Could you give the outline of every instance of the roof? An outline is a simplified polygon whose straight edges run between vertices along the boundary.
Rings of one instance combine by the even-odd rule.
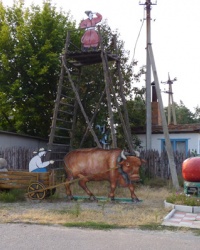
[[[2,134],[7,135],[11,135],[21,137],[27,138],[38,139],[44,141],[49,141],[47,139],[39,137],[29,135],[16,133],[14,132],[4,131],[0,130],[0,136]]]
[[[200,133],[200,123],[195,123],[197,124],[178,124],[176,125],[172,124],[168,125],[169,134],[170,133]],[[163,127],[160,125],[152,125],[152,134],[162,134],[163,132]],[[146,134],[146,128],[144,127],[136,127],[138,128],[133,128],[132,131],[135,134]]]

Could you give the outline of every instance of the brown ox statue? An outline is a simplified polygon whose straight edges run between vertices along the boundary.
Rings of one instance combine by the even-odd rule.
[[[137,197],[134,192],[133,181],[139,181],[140,178],[139,173],[139,169],[144,161],[139,158],[138,151],[136,156],[125,156],[124,151],[120,149],[113,149],[109,150],[97,148],[90,148],[86,149],[80,149],[69,152],[64,158],[65,171],[67,175],[66,184],[66,192],[69,200],[73,198],[70,188],[70,180],[78,179],[79,186],[83,188],[90,197],[90,200],[96,200],[96,199],[92,192],[87,188],[86,183],[90,181],[101,181],[105,180],[110,182],[110,190],[109,197],[114,201],[114,193],[117,185],[128,187],[131,193],[131,197],[133,202],[137,202],[139,201]]]

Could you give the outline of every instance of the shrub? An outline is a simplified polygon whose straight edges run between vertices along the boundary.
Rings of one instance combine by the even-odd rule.
[[[167,197],[166,200],[167,202],[178,205],[197,206],[200,206],[200,198],[198,197],[189,195],[184,193],[180,193],[176,192],[177,193],[174,193]]]
[[[12,189],[14,190],[1,191],[0,194],[0,201],[5,202],[11,202],[24,201],[25,199],[25,192],[24,190],[16,189]]]

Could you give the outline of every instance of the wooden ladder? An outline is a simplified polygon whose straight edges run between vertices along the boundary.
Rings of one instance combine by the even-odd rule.
[[[65,64],[67,59],[67,51],[69,44],[69,37],[67,36],[65,45],[65,49],[63,54],[61,58],[62,62],[61,63],[61,70],[58,84],[57,88],[57,92],[53,114],[51,128],[50,132],[48,145],[48,149],[52,151],[51,154],[51,158],[57,161],[62,161],[64,156],[72,147],[73,131],[75,123],[77,110],[78,105],[72,90],[72,88],[68,78],[66,76]],[[76,71],[72,72],[78,77],[79,73],[80,72]]]

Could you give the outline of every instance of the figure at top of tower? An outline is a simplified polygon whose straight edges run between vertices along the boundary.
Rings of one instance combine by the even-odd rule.
[[[85,33],[83,35],[81,39],[82,46],[82,50],[84,51],[88,51],[90,48],[94,51],[96,51],[99,45],[99,35],[97,31],[95,30],[96,24],[100,22],[102,19],[102,15],[96,12],[89,11],[85,11],[85,14],[89,17],[86,19],[81,21],[80,26],[81,29],[85,29]],[[96,17],[93,16],[96,15]]]

